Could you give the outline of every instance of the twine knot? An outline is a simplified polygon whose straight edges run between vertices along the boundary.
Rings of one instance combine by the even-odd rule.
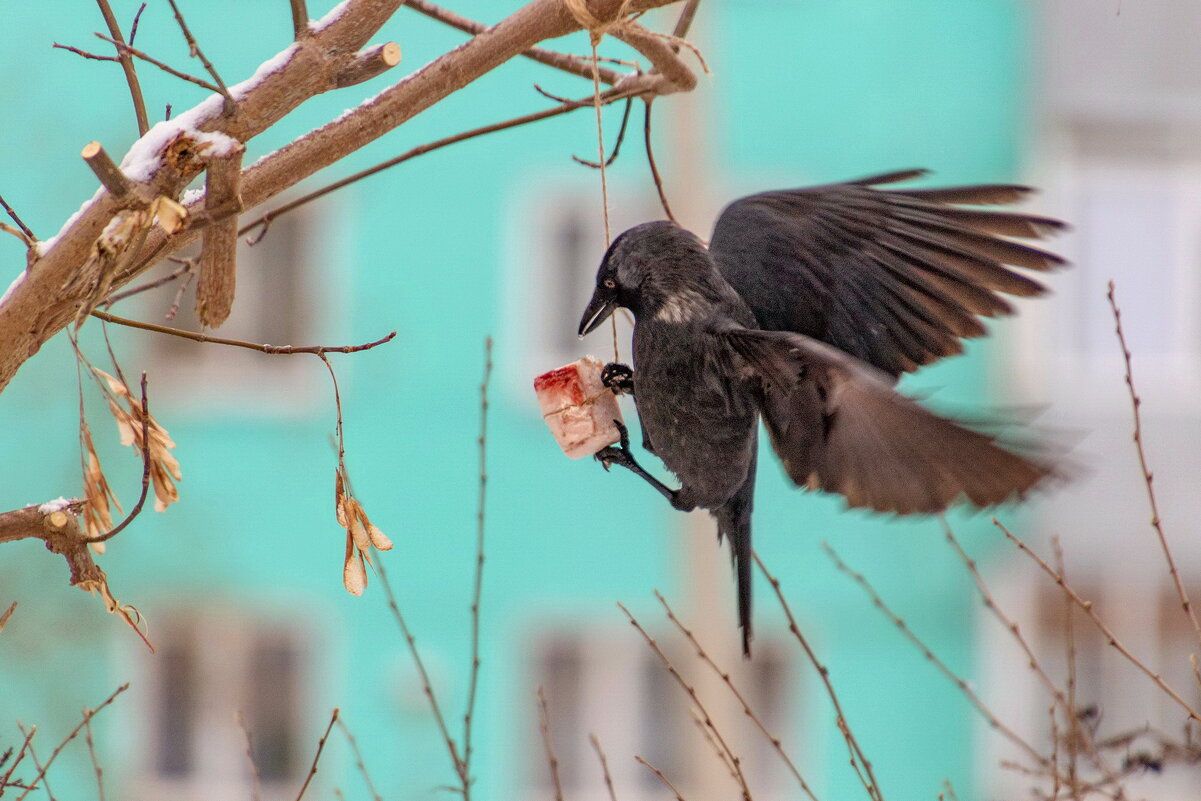
[[[588,31],[594,44],[600,41],[603,36],[614,28],[620,27],[626,24],[626,19],[632,0],[622,0],[613,18],[608,20],[602,20],[592,13],[587,4],[587,0],[563,0],[563,4],[581,27]]]

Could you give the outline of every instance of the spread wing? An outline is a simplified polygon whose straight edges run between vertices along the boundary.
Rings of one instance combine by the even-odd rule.
[[[763,387],[762,411],[771,442],[792,480],[799,485],[843,494],[850,506],[902,514],[939,512],[961,497],[978,507],[990,506],[1023,494],[1054,473],[1051,467],[1001,447],[993,438],[928,411],[892,388],[887,376],[826,345],[800,334],[732,329],[723,335],[759,376]]]
[[[841,184],[752,195],[733,202],[720,214],[709,246],[723,276],[752,308],[761,328],[796,332],[823,341],[893,376],[962,350],[961,338],[981,336],[986,332],[979,318],[1008,314],[1012,309],[1002,295],[1032,296],[1045,292],[1044,286],[1016,269],[1047,271],[1065,262],[1061,257],[1008,238],[1040,238],[1065,227],[1058,220],[1020,213],[970,207],[1014,203],[1032,191],[1023,186],[987,185],[934,189],[878,189],[874,186],[912,179],[925,173],[915,169]]]

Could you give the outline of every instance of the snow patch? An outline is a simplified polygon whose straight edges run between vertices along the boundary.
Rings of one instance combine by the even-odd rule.
[[[39,513],[43,515],[48,515],[66,508],[70,505],[70,501],[62,496],[54,500],[43,503],[38,508]]]
[[[48,253],[54,246],[58,240],[84,213],[106,190],[101,186],[96,191],[93,196],[83,203],[78,210],[69,217],[60,229],[58,233],[46,240],[38,241],[35,246],[37,255],[40,257]]]
[[[318,33],[324,30],[342,17],[350,0],[343,0],[336,5],[319,20],[314,21],[310,20],[308,24],[309,30],[313,33]]]

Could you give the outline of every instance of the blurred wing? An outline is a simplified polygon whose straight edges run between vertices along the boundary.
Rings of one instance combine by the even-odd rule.
[[[961,338],[981,336],[985,331],[979,317],[1009,314],[1012,308],[1000,295],[1032,296],[1045,292],[1044,286],[1012,268],[1045,271],[1064,263],[1062,257],[1005,238],[1040,238],[1065,227],[1060,221],[1033,215],[965,207],[1013,203],[1032,191],[1023,186],[989,185],[934,189],[878,189],[874,186],[917,178],[925,171],[913,170],[820,187],[763,193],[736,200],[721,213],[709,246],[722,274],[749,305],[763,329],[798,332],[827,343],[894,376],[962,350]]]
[[[930,412],[892,389],[887,376],[815,340],[794,333],[741,330],[729,330],[725,337],[763,381],[763,415],[774,448],[795,484],[842,494],[850,506],[902,514],[939,512],[962,496],[979,508],[1021,496],[1053,473],[1050,467],[1001,447],[993,438]]]

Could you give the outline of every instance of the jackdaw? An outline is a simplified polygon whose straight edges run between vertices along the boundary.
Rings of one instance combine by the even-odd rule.
[[[910,170],[827,186],[757,194],[734,201],[719,216],[709,246],[672,221],[649,222],[624,231],[609,247],[598,270],[595,291],[578,327],[581,336],[595,329],[619,306],[634,313],[633,366],[608,365],[605,383],[633,393],[646,450],[660,458],[682,485],[674,491],[644,470],[633,457],[623,427],[620,447],[605,447],[595,457],[605,465],[620,464],[645,479],[680,511],[707,508],[731,544],[744,653],[749,656],[751,635],[751,521],[760,416],[789,477],[799,486],[841,494],[850,506],[900,514],[938,513],[962,496],[977,508],[1019,497],[1053,472],[1049,465],[1006,449],[989,436],[932,413],[892,389],[899,374],[963,350],[961,339],[985,334],[980,318],[1013,311],[999,293],[1031,297],[1045,292],[1043,285],[1005,265],[1044,272],[1064,263],[1061,257],[1005,238],[1037,238],[1064,227],[1057,219],[969,207],[1012,203],[1031,191],[1022,186],[990,185],[927,189],[878,189],[874,187],[919,177],[924,171]]]

